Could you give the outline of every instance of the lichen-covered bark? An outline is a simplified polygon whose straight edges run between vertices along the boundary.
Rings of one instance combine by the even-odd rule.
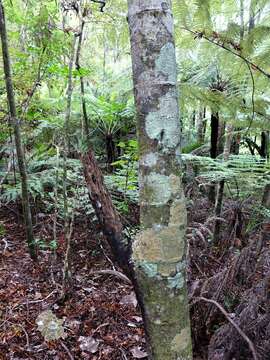
[[[142,1],[138,0],[128,0],[129,9],[128,18],[130,30],[134,81],[134,88],[138,122],[138,133],[140,152],[139,181],[140,185],[141,231],[134,241],[132,258],[149,346],[150,359],[161,360],[186,360],[192,358],[189,313],[186,291],[185,270],[185,238],[186,216],[185,201],[181,184],[180,155],[180,129],[175,50],[173,31],[173,19],[171,9],[171,1],[157,0]]]

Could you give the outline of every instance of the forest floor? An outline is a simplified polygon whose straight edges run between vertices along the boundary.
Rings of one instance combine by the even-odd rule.
[[[76,219],[72,240],[72,292],[69,299],[63,304],[58,302],[61,290],[61,285],[57,279],[61,280],[64,248],[59,248],[56,254],[57,260],[52,264],[51,251],[39,251],[39,261],[35,265],[30,259],[25,244],[23,226],[18,221],[16,215],[10,212],[2,211],[0,215],[0,221],[4,224],[5,233],[0,244],[1,248],[0,279],[0,359],[20,360],[25,359],[90,359],[95,360],[138,359],[145,355],[144,348],[145,343],[142,320],[132,286],[123,278],[119,277],[116,271],[114,275],[97,273],[101,270],[113,270],[113,266],[107,246],[96,224],[90,224],[85,218]],[[39,314],[46,309],[50,309],[60,318],[65,318],[64,326],[67,337],[61,341],[45,342],[37,327],[36,320]],[[51,219],[43,219],[42,232],[46,238],[46,223]]]
[[[0,360],[47,359],[74,359],[109,360],[146,359],[144,332],[141,316],[131,284],[117,272],[113,265],[110,252],[97,223],[91,222],[82,216],[75,220],[72,242],[72,283],[70,296],[64,303],[59,301],[64,251],[63,236],[59,233],[60,245],[54,257],[49,249],[39,250],[39,261],[35,264],[30,260],[25,243],[23,227],[14,212],[3,208],[0,212],[0,221],[4,226],[4,234],[0,236]],[[259,228],[249,236],[236,237],[235,233],[240,220],[239,206],[229,202],[225,204],[224,211],[225,226],[223,230],[222,247],[210,248],[208,238],[211,234],[213,222],[209,216],[212,206],[204,199],[200,199],[189,208],[189,226],[188,230],[189,246],[188,277],[194,343],[197,360],[227,360],[254,359],[248,343],[228,321],[230,316],[254,342],[260,360],[270,359],[269,328],[269,286],[270,258],[269,243],[261,243],[261,234]],[[64,319],[66,338],[56,341],[46,342],[39,331],[36,322],[38,315],[49,308],[59,318]],[[48,242],[51,240],[51,217],[42,217],[35,230],[39,237]],[[202,297],[213,299],[226,310],[226,318],[215,305],[199,301]],[[252,204],[247,204],[245,209],[241,209],[241,226],[245,226],[246,218]],[[105,270],[112,273],[101,273]]]

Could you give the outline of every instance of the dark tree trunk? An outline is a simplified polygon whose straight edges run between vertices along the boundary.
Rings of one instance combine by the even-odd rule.
[[[130,254],[130,247],[123,235],[123,229],[119,214],[117,212],[112,202],[110,194],[105,185],[102,173],[98,165],[93,153],[90,149],[87,153],[81,155],[81,161],[83,165],[84,174],[88,190],[91,203],[94,209],[105,236],[112,250],[115,259],[119,265],[128,276],[131,277],[130,262],[129,264]]]
[[[264,131],[261,134],[261,156],[266,159],[267,158],[269,157],[269,133]]]
[[[262,228],[261,237],[258,243],[258,250],[256,251],[260,252],[262,248],[268,244],[269,244],[270,238],[270,217],[266,217],[266,218],[262,224]],[[269,183],[265,185],[265,186],[262,199],[262,206],[266,208],[268,210],[270,210],[270,183]]]
[[[211,116],[211,140],[210,155],[212,159],[215,159],[218,155],[218,149],[219,129],[219,114],[217,113],[212,113]],[[214,204],[215,202],[216,191],[216,187],[214,183],[209,186],[209,201]]]
[[[265,187],[262,201],[262,205],[268,209],[270,209],[270,184],[267,184]]]
[[[85,89],[84,78],[81,73],[80,59],[84,30],[85,24],[84,20],[82,20],[81,25],[79,37],[77,50],[76,57],[76,68],[80,75],[80,79],[81,97],[81,101],[83,117],[83,124],[84,136],[85,136],[88,143],[89,143],[90,133],[88,119],[86,104],[85,97]]]
[[[219,219],[221,215],[222,208],[223,202],[224,188],[225,184],[225,180],[223,180],[218,184],[217,199],[216,197],[215,212],[215,217],[216,217],[215,221],[213,237],[213,244],[218,245],[220,238],[221,221]],[[226,140],[223,153],[223,159],[226,163],[228,161],[230,154],[231,145],[233,136],[233,126],[229,123],[226,128],[227,131],[226,136]]]
[[[219,117],[218,113],[212,113],[211,116],[211,142],[210,155],[212,159],[215,159],[218,155],[218,147],[219,129]]]
[[[195,127],[196,119],[196,112],[194,109],[192,116],[192,127],[194,128]]]
[[[114,166],[111,164],[117,160],[117,151],[113,137],[113,135],[111,134],[107,134],[106,137],[106,144],[107,162],[107,169],[109,172],[113,172]]]
[[[238,130],[238,133],[234,134],[233,137],[231,147],[230,153],[235,155],[239,155],[240,148],[241,136],[240,132],[241,130],[239,127],[237,130],[236,128],[236,133]]]
[[[225,124],[224,122],[219,120],[218,138],[217,143],[217,156],[221,155],[222,154],[224,150],[225,136]]]
[[[32,218],[29,198],[28,187],[28,179],[24,155],[23,146],[21,138],[21,131],[19,121],[17,117],[15,99],[12,80],[10,61],[6,28],[4,9],[3,5],[1,0],[0,1],[0,30],[2,47],[2,51],[4,67],[5,80],[6,84],[7,98],[9,107],[10,117],[10,122],[13,128],[14,133],[17,156],[20,175],[21,179],[22,193],[22,201],[26,231],[27,241],[30,255],[33,260],[36,260],[37,256],[36,254],[34,240],[32,222]]]

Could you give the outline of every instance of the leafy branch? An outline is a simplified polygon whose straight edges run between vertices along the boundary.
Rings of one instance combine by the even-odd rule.
[[[239,51],[241,51],[241,47],[231,41],[230,43],[233,47],[236,50],[233,50],[228,46],[225,43],[225,41],[219,41],[222,40],[216,32],[213,32],[213,37],[210,37],[206,35],[204,31],[195,31],[185,27],[180,28],[194,35],[194,39],[204,39],[213,44],[227,51],[241,59],[253,69],[259,72],[269,79],[270,79],[270,74],[253,62],[242,55],[241,55]]]

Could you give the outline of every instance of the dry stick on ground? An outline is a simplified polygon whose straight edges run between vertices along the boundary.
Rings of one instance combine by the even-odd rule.
[[[26,305],[39,303],[43,302],[49,298],[54,294],[58,292],[55,288],[51,293],[44,298],[42,299],[30,301],[19,304],[11,310],[15,310],[14,309],[20,306]]]
[[[66,245],[66,250],[63,269],[63,274],[62,293],[62,298],[66,295],[68,287],[71,277],[71,263],[70,259],[71,251],[71,240],[73,232],[75,214],[75,210],[73,210],[69,225],[69,230],[67,234],[65,235]]]
[[[131,285],[132,285],[132,283],[130,279],[122,273],[118,271],[114,270],[96,270],[98,271],[93,271],[89,273],[96,275],[94,274],[102,275],[106,274],[115,276],[121,279]]]
[[[209,299],[202,297],[200,297],[194,300],[201,301],[202,301],[213,304],[214,305],[220,310],[227,319],[237,331],[242,338],[247,342],[254,359],[255,360],[259,360],[254,345],[247,335],[243,332],[239,326],[235,323],[227,312],[217,301],[210,299]]]
[[[23,326],[21,324],[12,322],[9,320],[5,320],[1,325],[1,326],[5,323],[12,325],[17,327],[17,326],[21,328],[21,329],[25,335],[26,339],[26,342],[27,350],[31,349],[30,348],[29,336],[27,332]]]
[[[60,341],[61,346],[62,346],[68,355],[68,356],[70,360],[74,360],[74,358],[67,347],[64,343],[63,341]]]

